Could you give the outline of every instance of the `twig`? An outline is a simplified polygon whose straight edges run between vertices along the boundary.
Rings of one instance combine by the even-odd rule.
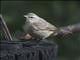
[[[11,35],[5,22],[1,14],[0,17],[0,21],[1,27],[3,30],[5,34],[5,37],[8,39],[6,40],[11,40],[12,41],[13,40]]]
[[[63,27],[58,28],[61,29],[57,32],[56,33],[54,36],[63,35],[72,34],[74,32],[80,32],[80,23],[76,24]]]

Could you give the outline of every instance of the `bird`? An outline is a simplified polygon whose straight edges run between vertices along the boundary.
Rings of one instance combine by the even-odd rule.
[[[25,24],[23,26],[23,30],[25,31],[26,35],[27,33],[36,38],[37,40],[44,39],[48,38],[50,35],[55,34],[57,34],[54,32],[58,31],[58,28],[52,24],[48,22],[44,19],[40,17],[34,13],[29,13],[26,15],[23,16],[26,18]]]

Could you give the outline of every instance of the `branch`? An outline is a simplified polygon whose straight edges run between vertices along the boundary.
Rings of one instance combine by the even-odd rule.
[[[58,28],[61,29],[57,32],[55,32],[57,33],[52,35],[56,36],[58,36],[62,35],[60,36],[64,35],[71,34],[75,32],[80,32],[80,23],[76,24],[63,27]]]
[[[1,14],[0,17],[0,23],[1,27],[3,30],[5,34],[5,37],[8,39],[6,40],[11,40],[12,42],[12,37],[10,33],[6,24]]]

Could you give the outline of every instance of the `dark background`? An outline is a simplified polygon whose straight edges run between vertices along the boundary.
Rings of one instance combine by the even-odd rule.
[[[23,15],[27,14],[28,13],[32,12],[38,15],[46,20],[52,24],[58,27],[65,26],[72,24],[80,23],[80,1],[1,1],[1,14],[3,15],[4,19],[5,20],[8,27],[13,37],[14,37],[16,32],[20,30],[22,31],[22,27],[25,21],[25,19]],[[73,33],[73,34],[62,37],[55,37],[52,39],[50,40],[52,40],[59,46],[58,49],[58,53],[57,60],[80,60],[80,33]],[[3,38],[3,34],[2,31],[0,31],[1,35],[0,39],[1,38]]]

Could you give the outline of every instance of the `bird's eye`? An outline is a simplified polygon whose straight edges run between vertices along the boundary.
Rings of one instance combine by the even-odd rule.
[[[35,18],[33,17],[28,17],[31,18]]]

